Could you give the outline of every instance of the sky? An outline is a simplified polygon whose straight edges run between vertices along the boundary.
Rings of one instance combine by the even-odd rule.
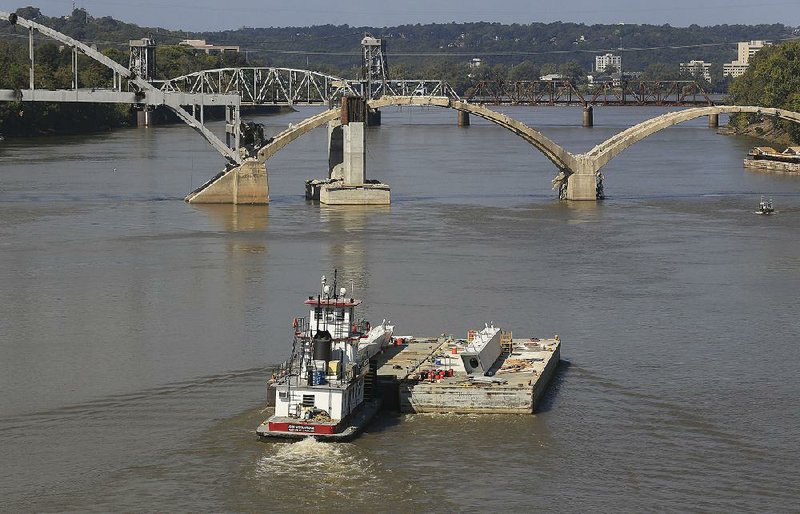
[[[402,0],[391,2],[376,0],[282,0],[74,0],[0,0],[0,11],[13,11],[19,7],[32,4],[49,16],[62,16],[71,12],[73,3],[96,17],[109,16],[138,25],[190,31],[213,31],[251,27],[304,26],[326,24],[381,27],[413,23],[484,21],[510,23],[551,22],[556,21],[611,24],[616,23],[669,24],[675,26],[729,24],[781,23],[791,26],[800,26],[800,0],[569,0],[565,1],[543,0]]]

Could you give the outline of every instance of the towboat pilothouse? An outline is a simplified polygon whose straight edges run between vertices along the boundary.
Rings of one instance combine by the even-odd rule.
[[[393,326],[384,321],[379,325],[372,328],[366,320],[356,319],[356,308],[362,301],[347,296],[346,288],[337,289],[336,272],[332,285],[328,285],[326,278],[322,277],[320,294],[308,297],[304,303],[309,309],[309,318],[295,318],[292,323],[294,333],[291,357],[282,366],[269,385],[267,394],[274,395],[275,413],[255,430],[261,438],[299,438],[314,436],[319,439],[346,440],[356,436],[375,414],[380,406],[380,400],[374,395],[375,367],[370,365],[370,360],[392,342]]]

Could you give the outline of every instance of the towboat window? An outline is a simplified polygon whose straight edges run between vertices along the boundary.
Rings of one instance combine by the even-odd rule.
[[[315,319],[321,319],[322,309],[322,308],[318,306],[319,307],[315,307]]]
[[[326,320],[332,322],[334,319],[333,314],[333,310],[330,308],[326,308]]]
[[[336,311],[336,317],[337,321],[343,321],[345,316],[343,315],[345,314],[343,309],[340,309]]]

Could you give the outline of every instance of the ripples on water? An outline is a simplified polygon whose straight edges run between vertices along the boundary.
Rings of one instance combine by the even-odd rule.
[[[394,205],[381,209],[338,209],[309,205],[301,198],[303,181],[326,170],[324,131],[312,132],[270,161],[271,206],[187,206],[180,198],[217,171],[219,158],[185,126],[118,131],[103,138],[7,143],[0,147],[0,370],[0,511],[195,511],[244,512],[313,510],[358,511],[794,511],[800,478],[797,292],[800,287],[800,180],[744,172],[740,160],[754,142],[718,136],[698,122],[657,134],[632,147],[605,168],[607,201],[600,204],[558,204],[550,188],[553,166],[524,142],[478,120],[468,129],[457,129],[452,112],[409,110],[383,113],[384,127],[368,131],[369,175],[392,184]],[[287,358],[290,319],[298,315],[301,300],[331,268],[338,268],[349,289],[353,283],[371,319],[391,318],[404,334],[460,333],[491,319],[523,336],[561,334],[566,360],[536,416],[387,415],[374,422],[358,440],[345,444],[259,442],[253,431],[263,419],[264,382],[271,366]],[[510,109],[512,114],[578,152],[621,129],[660,112],[636,109],[597,109],[594,130],[579,128],[580,112],[567,109]],[[775,196],[779,216],[753,216],[760,194]],[[302,112],[266,120],[270,134],[308,114]]]

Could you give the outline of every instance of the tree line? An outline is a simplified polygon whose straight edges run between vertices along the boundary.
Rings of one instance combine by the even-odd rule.
[[[800,113],[800,41],[789,41],[781,44],[763,48],[752,57],[747,71],[732,83],[729,92],[729,101],[736,105],[748,105],[779,108]],[[800,143],[800,126],[792,122],[775,119],[772,123],[785,132],[794,143]],[[731,124],[739,130],[746,130],[750,124],[759,121],[760,116],[751,114],[737,114],[731,118]]]
[[[133,121],[132,106],[108,104],[53,103],[34,102],[0,102],[0,135],[25,137],[55,133],[61,134],[100,131],[127,125]],[[118,37],[141,38],[143,29],[134,25],[122,24],[110,18],[89,19],[84,10],[76,9],[71,16],[64,18],[44,18],[38,9],[29,7],[17,10],[19,16],[38,21],[77,39]],[[211,55],[197,53],[186,47],[174,45],[161,45],[156,48],[156,77],[174,77],[204,69],[245,65],[244,56],[237,54]],[[51,39],[41,39],[35,42],[34,63],[35,87],[41,89],[70,89],[73,82],[72,52]],[[10,26],[0,28],[6,38],[0,38],[0,89],[20,90],[29,88],[29,61],[26,30],[25,39],[14,37],[23,33]],[[110,88],[113,80],[111,70],[93,59],[78,54],[78,86],[84,88]],[[127,68],[129,59],[127,43],[123,46],[107,46],[99,51]],[[114,32],[103,27],[114,27]]]
[[[306,68],[351,79],[362,78],[360,40],[366,32],[386,40],[390,77],[444,79],[462,94],[477,81],[488,80],[504,81],[535,80],[542,75],[558,73],[578,84],[585,83],[596,55],[608,51],[621,55],[625,71],[640,71],[642,80],[697,79],[707,91],[724,92],[729,80],[722,77],[722,63],[736,59],[735,41],[755,39],[782,40],[797,31],[781,24],[672,27],[668,25],[589,25],[573,23],[531,23],[527,24],[473,23],[411,24],[392,27],[366,27],[336,26],[247,28],[202,34],[137,26],[106,17],[95,18],[81,8],[65,17],[46,17],[34,6],[16,10],[19,16],[36,21],[86,43],[96,45],[104,54],[127,67],[128,40],[151,36],[157,41],[156,78],[167,79],[203,69],[232,66],[258,65]],[[66,104],[0,104],[0,134],[27,135],[55,132],[80,132],[124,125],[130,121],[130,108],[110,105]],[[21,89],[28,86],[27,32],[3,23],[0,27],[0,88]],[[36,88],[70,88],[72,79],[71,52],[46,39],[36,43]],[[109,87],[112,72],[89,58],[79,56],[79,83],[81,87]],[[176,44],[183,39],[205,39],[217,45],[239,45],[243,52],[207,55]],[[714,62],[711,82],[680,72],[678,63],[695,59]],[[473,57],[481,58],[481,66],[470,65]]]

